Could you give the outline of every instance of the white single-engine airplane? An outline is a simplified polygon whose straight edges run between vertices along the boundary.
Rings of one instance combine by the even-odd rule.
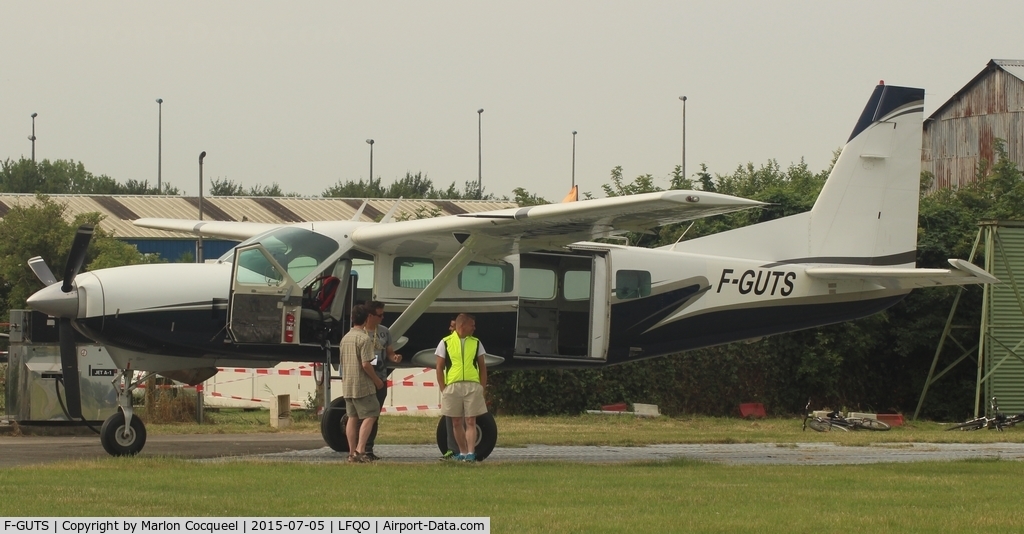
[[[595,368],[865,317],[895,304],[914,288],[996,282],[995,278],[968,262],[950,259],[951,269],[916,269],[915,264],[924,90],[879,84],[871,96],[813,208],[809,212],[654,249],[596,242],[600,238],[761,206],[760,202],[701,191],[679,190],[399,222],[332,221],[282,225],[140,218],[139,226],[245,241],[217,261],[203,264],[152,264],[103,269],[79,274],[92,229],[79,230],[62,284],[39,259],[29,262],[46,287],[29,298],[29,307],[59,318],[64,379],[71,416],[81,418],[73,328],[106,347],[122,375],[115,382],[120,410],[103,424],[100,441],[113,456],[138,454],[145,442],[145,428],[131,405],[134,370],[155,373],[198,385],[222,367],[270,367],[282,361],[334,362],[351,302],[374,299],[386,302],[392,334],[404,342],[405,365],[434,367],[433,350],[454,315],[463,311],[477,315],[477,334],[488,348],[490,365],[499,368]],[[322,434],[332,449],[346,450],[341,408],[336,400],[323,416]],[[497,432],[493,418],[481,417],[478,458],[485,458],[494,448]],[[322,285],[339,287],[330,305],[315,298]],[[439,447],[447,447],[439,430]]]

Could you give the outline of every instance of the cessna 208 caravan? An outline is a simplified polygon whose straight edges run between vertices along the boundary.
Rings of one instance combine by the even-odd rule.
[[[335,221],[272,225],[261,223],[139,219],[140,226],[243,241],[218,261],[199,264],[148,264],[80,272],[91,230],[83,227],[77,237],[61,284],[37,258],[29,262],[47,287],[29,298],[29,307],[59,318],[64,379],[70,415],[81,418],[73,329],[106,346],[121,374],[114,382],[120,410],[103,424],[100,441],[113,456],[138,454],[145,442],[145,426],[132,409],[130,392],[141,383],[134,372],[156,373],[194,385],[225,367],[269,367],[283,361],[335,362],[350,303],[373,299],[387,303],[386,323],[408,357],[402,365],[434,367],[433,351],[454,314],[474,313],[491,368],[595,368],[865,317],[895,304],[914,288],[995,282],[991,275],[966,261],[950,260],[951,269],[917,269],[915,264],[924,90],[879,84],[874,91],[812,209],[808,212],[653,249],[594,241],[602,238],[759,206],[760,202],[702,191],[679,190],[406,221]],[[321,431],[327,444],[338,451],[348,448],[337,400],[324,414]],[[494,448],[497,432],[493,417],[480,417],[479,459]],[[329,306],[312,298],[331,277],[341,281]]]

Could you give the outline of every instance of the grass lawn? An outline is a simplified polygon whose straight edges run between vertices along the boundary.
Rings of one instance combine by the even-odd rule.
[[[403,464],[347,465],[255,461],[223,463],[146,457],[74,462],[0,470],[0,516],[216,516],[243,517],[304,516],[329,517],[362,516],[490,516],[492,532],[671,532],[675,531],[840,532],[1019,531],[1024,519],[1016,492],[1024,475],[1024,461],[974,461],[828,466],[728,466],[687,460],[619,465],[557,463]],[[1005,431],[945,432],[943,424],[915,422],[888,432],[801,432],[799,418],[749,420],[697,417],[640,419],[629,416],[586,415],[574,417],[498,417],[500,446],[521,446],[532,443],[630,445],[677,443],[832,442],[856,445],[892,442],[1024,442],[1024,428]],[[210,425],[147,425],[150,434],[220,432],[269,432],[266,412],[223,411],[209,414]],[[379,443],[433,443],[436,418],[387,416],[380,427]],[[316,421],[298,416],[290,432],[319,433]]]
[[[1024,474],[1024,462],[987,461],[839,466],[727,466],[687,461],[625,465],[538,464],[372,465],[275,463],[259,462],[203,463],[161,458],[116,458],[0,471],[0,516],[320,516],[490,516],[492,532],[664,532],[695,531],[794,532],[1019,531],[1024,519],[1016,491]],[[443,502],[458,503],[458,513]]]

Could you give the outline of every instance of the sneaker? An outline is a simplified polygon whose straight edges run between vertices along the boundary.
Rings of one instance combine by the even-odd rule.
[[[367,451],[364,456],[373,462],[381,460],[381,458],[375,455],[372,451]]]
[[[455,460],[457,455],[452,451],[448,450],[438,459],[441,461],[451,461]]]
[[[459,460],[465,462],[475,462],[476,458],[475,457],[475,453],[467,453],[469,454],[459,455]]]
[[[347,463],[359,463],[358,459],[359,455],[352,453],[354,454],[349,454],[347,459]]]
[[[371,453],[364,453],[357,456],[357,462],[360,463],[371,463],[373,462],[375,457],[371,457]]]

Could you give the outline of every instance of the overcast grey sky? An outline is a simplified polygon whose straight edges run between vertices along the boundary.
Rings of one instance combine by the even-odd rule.
[[[681,157],[681,95],[686,95],[687,175],[706,163],[713,173],[728,174],[741,164],[776,159],[784,166],[804,158],[814,172],[823,169],[847,138],[875,83],[925,87],[929,115],[995,58],[1024,58],[1020,27],[1024,3],[927,1],[613,2],[609,1],[209,2],[20,2],[0,0],[0,159],[30,157],[31,113],[36,112],[36,159],[74,159],[95,174],[157,183],[158,97],[163,99],[162,179],[194,196],[198,189],[198,154],[205,149],[204,179],[229,179],[247,186],[279,183],[285,191],[315,196],[339,181],[368,178],[369,138],[375,139],[373,172],[387,185],[407,172],[423,172],[440,187],[477,179],[477,109],[482,107],[482,166],[485,191],[502,196],[521,186],[550,200],[559,200],[571,185],[572,131],[576,129],[576,182],[599,197],[613,167],[621,164],[628,179],[650,172],[662,188]]]

